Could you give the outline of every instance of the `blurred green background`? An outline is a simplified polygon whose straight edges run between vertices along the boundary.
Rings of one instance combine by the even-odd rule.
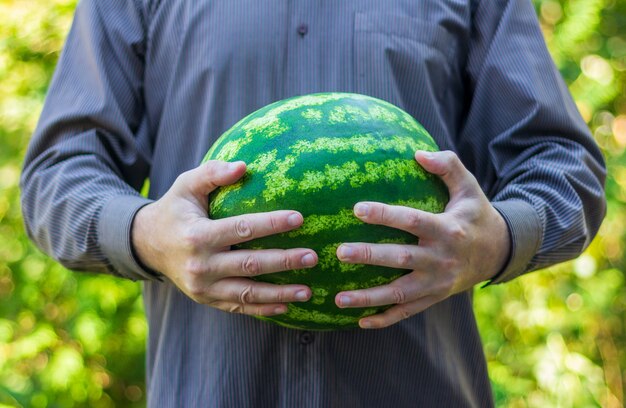
[[[574,261],[525,276],[507,284],[476,290],[475,305],[497,403],[501,407],[623,407],[626,379],[626,293],[625,281],[626,209],[626,0],[533,0],[549,47],[556,63],[567,82],[581,112],[605,154],[609,170],[607,185],[609,212],[598,237],[581,257]],[[145,406],[144,358],[147,329],[144,317],[140,284],[109,277],[68,272],[32,247],[25,236],[20,215],[18,181],[22,158],[39,114],[45,93],[71,21],[76,0],[0,0],[0,407]]]

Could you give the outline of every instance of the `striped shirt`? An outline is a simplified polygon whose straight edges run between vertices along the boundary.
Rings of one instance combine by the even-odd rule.
[[[597,232],[604,213],[604,162],[546,49],[530,0],[344,0],[340,1],[198,0],[82,0],[52,81],[42,114],[28,151],[22,179],[23,211],[28,233],[40,247],[69,268],[145,280],[144,293],[149,329],[147,360],[148,402],[153,407],[396,407],[419,406],[487,407],[494,404],[469,292],[459,294],[387,329],[313,333],[277,327],[247,316],[229,314],[193,302],[170,283],[160,281],[137,263],[130,246],[130,226],[138,208],[164,195],[179,173],[195,167],[218,136],[245,115],[271,102],[299,94],[339,91],[367,94],[390,102],[411,113],[433,136],[441,148],[455,150],[509,226],[512,244],[508,265],[492,282],[505,282],[523,273],[577,256]],[[146,178],[151,180],[148,200],[138,194]]]

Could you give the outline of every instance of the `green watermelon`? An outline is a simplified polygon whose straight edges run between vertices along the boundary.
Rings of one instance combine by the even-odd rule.
[[[353,215],[353,204],[364,200],[407,206],[433,212],[442,212],[448,200],[447,189],[438,178],[424,171],[414,160],[415,150],[436,151],[438,147],[426,130],[407,113],[387,102],[363,95],[343,93],[322,93],[295,97],[270,104],[245,117],[222,135],[210,149],[203,160],[244,161],[247,165],[247,173],[235,184],[219,188],[211,194],[209,216],[216,219],[249,213],[287,209],[300,211],[305,219],[300,229],[243,243],[235,248],[261,249],[306,247],[317,252],[319,260],[317,267],[258,276],[257,280],[278,284],[307,284],[313,292],[309,302],[288,304],[288,313],[263,319],[291,328],[311,330],[330,330],[357,327],[360,318],[383,311],[385,307],[339,309],[334,302],[337,292],[384,285],[409,271],[379,266],[341,263],[336,256],[336,249],[341,242],[359,242],[417,244],[417,238],[405,232],[387,227],[363,223]]]

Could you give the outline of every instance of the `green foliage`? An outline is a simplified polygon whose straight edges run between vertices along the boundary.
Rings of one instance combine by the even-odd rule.
[[[624,285],[626,230],[626,4],[623,0],[534,0],[549,48],[593,134],[605,153],[609,172],[607,183],[609,213],[599,235],[584,255],[574,261],[525,276],[507,284],[476,290],[475,305],[498,407],[622,407],[626,382],[626,290]],[[0,147],[0,368],[0,407],[144,406],[145,402],[144,363],[146,328],[139,284],[108,277],[69,272],[44,256],[29,243],[23,230],[19,206],[18,179],[24,152],[40,111],[45,92],[71,20],[76,0],[22,1],[0,0]]]

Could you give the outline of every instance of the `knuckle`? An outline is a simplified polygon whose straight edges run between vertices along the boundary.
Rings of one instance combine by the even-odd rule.
[[[240,304],[232,304],[227,308],[228,312],[232,313],[236,313],[239,314],[243,313],[243,306]]]
[[[253,303],[254,293],[252,285],[246,285],[241,291],[239,294],[238,299],[240,303],[245,304]]]
[[[220,167],[220,164],[224,164],[223,162],[219,162],[215,160],[211,160],[209,161],[208,161],[204,164],[204,168],[202,169],[205,176],[210,179],[214,178],[216,176],[218,168]]]
[[[459,242],[457,241],[462,241],[466,239],[468,235],[466,230],[458,223],[451,223],[448,225],[447,232],[448,236],[453,240]]]
[[[251,314],[258,316],[268,316],[272,314],[271,312],[264,307],[260,305],[254,308],[254,312]]]
[[[284,303],[286,298],[284,292],[279,290],[279,291],[276,292],[273,297],[274,302],[279,303]]]
[[[294,269],[294,262],[290,256],[286,256],[286,255],[282,257],[282,266],[285,271]]]
[[[364,245],[362,249],[365,263],[371,263],[373,260],[373,255],[371,247],[368,245]]]
[[[386,207],[387,206],[381,205],[383,206],[377,206],[375,207],[379,207],[378,216],[377,218],[382,222],[387,222],[389,219],[389,213]],[[376,214],[376,211],[374,211],[374,214]]]
[[[185,273],[190,277],[192,281],[194,281],[199,278],[206,273],[207,270],[203,263],[197,259],[193,258],[186,261],[184,269]]]
[[[441,167],[440,169],[441,175],[445,178],[456,172],[459,164],[458,157],[451,151],[444,151],[441,156],[442,160],[441,161]]]
[[[185,248],[193,252],[197,250],[201,247],[202,243],[202,236],[195,230],[190,228],[183,232],[182,237],[182,242]]]
[[[242,262],[241,269],[244,274],[248,276],[253,276],[257,275],[261,273],[261,268],[257,257],[253,255],[248,255]]]
[[[444,160],[449,164],[454,164],[455,162],[459,160],[457,155],[453,152],[449,150],[445,150],[447,151],[442,152]]]
[[[206,292],[204,288],[201,286],[197,284],[189,284],[191,285],[187,285],[187,292],[190,298],[196,302],[199,303],[205,303],[205,296]]]
[[[410,211],[407,216],[406,221],[407,225],[410,229],[415,230],[419,228],[422,222],[422,218],[419,212],[417,211]]]
[[[439,269],[442,271],[447,272],[452,271],[456,269],[458,265],[458,260],[457,262],[456,258],[451,257],[447,257],[439,260]]]
[[[196,172],[195,178],[196,177],[205,182],[210,182],[216,178],[218,174],[219,167],[219,162],[211,160],[202,165],[195,169],[189,172]]]
[[[406,307],[401,307],[399,310],[399,315],[400,315],[402,319],[406,319],[412,316],[412,314],[410,310]]]
[[[269,219],[271,230],[271,231],[275,232],[279,232],[280,230],[280,225],[278,220],[276,216],[274,215],[270,215]]]
[[[368,292],[363,292],[361,296],[361,305],[359,306],[367,307],[371,305],[372,304],[372,300]]]
[[[397,262],[399,267],[407,269],[411,269],[411,266],[413,262],[413,255],[409,249],[407,248],[402,248],[398,254],[397,258]]]
[[[253,232],[251,224],[245,219],[241,219],[236,222],[235,227],[235,232],[238,237],[243,238],[248,238],[252,236]]]
[[[403,289],[399,287],[394,287],[393,290],[392,294],[393,296],[393,300],[395,304],[401,304],[405,303],[406,299],[406,295]]]

